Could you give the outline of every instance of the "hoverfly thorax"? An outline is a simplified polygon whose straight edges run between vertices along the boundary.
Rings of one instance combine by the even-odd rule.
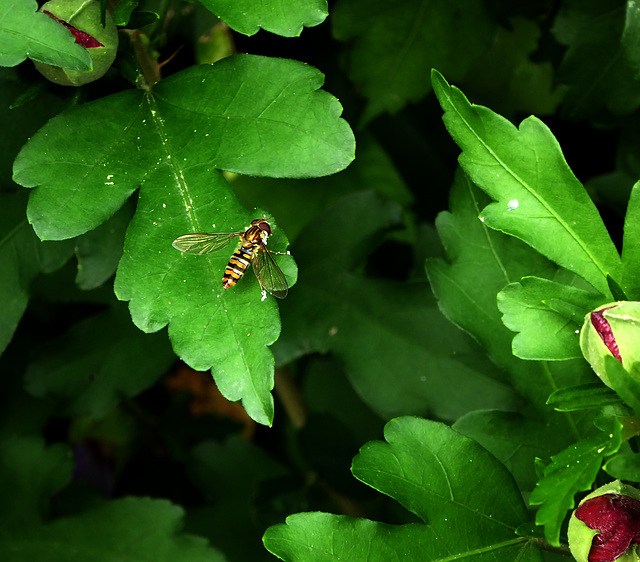
[[[223,288],[227,289],[235,285],[242,278],[250,262],[263,291],[267,291],[279,298],[284,298],[288,292],[288,284],[282,272],[271,255],[271,251],[266,248],[268,237],[273,233],[267,218],[253,220],[249,226],[244,231],[228,233],[202,233],[186,234],[175,239],[172,244],[177,249],[185,253],[196,254],[206,254],[224,248],[233,240],[238,240],[238,247],[231,257],[225,269],[223,277]]]

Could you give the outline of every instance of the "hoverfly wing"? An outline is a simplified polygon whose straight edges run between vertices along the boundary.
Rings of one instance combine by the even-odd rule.
[[[278,298],[282,299],[286,297],[288,293],[288,284],[283,273],[279,267],[275,262],[271,254],[264,246],[260,246],[257,251],[253,261],[253,267],[256,275],[262,288]]]
[[[173,247],[182,252],[192,254],[206,254],[224,248],[233,240],[242,234],[242,232],[236,232],[232,233],[193,233],[180,236],[171,243]]]

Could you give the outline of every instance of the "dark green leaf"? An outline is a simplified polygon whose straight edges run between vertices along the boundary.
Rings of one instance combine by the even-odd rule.
[[[516,480],[521,490],[530,490],[534,488],[538,478],[532,459],[538,457],[547,458],[568,445],[576,436],[575,432],[568,431],[568,425],[565,419],[556,418],[545,421],[533,418],[528,418],[519,413],[494,411],[484,411],[472,412],[462,417],[453,425],[453,429],[473,439],[504,463]]]
[[[599,382],[596,382],[570,387],[561,388],[553,392],[546,403],[550,405],[557,411],[566,412],[590,409],[601,409],[603,406],[621,403],[620,399],[615,392]]]
[[[38,3],[34,0],[13,0],[0,3],[0,66],[16,66],[22,62],[28,57],[35,61],[80,71],[87,71],[92,69],[91,57],[85,48],[75,42],[74,38],[67,28],[45,14],[38,12]]]
[[[621,441],[620,433],[622,425],[613,418],[606,421],[606,426],[596,435],[578,442],[552,457],[552,463],[545,468],[543,478],[539,481],[530,498],[531,505],[540,505],[536,518],[536,524],[545,526],[545,536],[548,542],[555,546],[559,545],[560,528],[567,514],[575,505],[574,497],[576,493],[590,489],[605,457],[617,452]]]
[[[441,315],[425,284],[367,278],[354,272],[386,230],[399,223],[399,209],[371,192],[361,192],[343,199],[302,232],[293,250],[300,265],[301,277],[296,289],[281,305],[284,331],[276,347],[276,357],[281,363],[314,351],[331,351],[340,359],[352,384],[370,407],[386,418],[408,412],[423,415],[430,414],[446,419],[454,419],[471,410],[486,407],[516,407],[511,390],[493,379],[495,369],[480,358],[475,345]]]
[[[525,277],[518,283],[513,283],[501,291],[498,296],[498,306],[503,315],[503,322],[511,330],[518,333],[513,340],[512,349],[515,356],[528,360],[564,360],[582,357],[579,342],[579,331],[582,326],[586,314],[605,302],[605,298],[601,295],[545,279],[534,277]]]
[[[23,196],[13,195],[0,196],[0,307],[2,311],[0,318],[0,353],[4,350],[10,341],[25,310],[28,303],[31,283],[39,273],[51,271],[62,265],[71,255],[72,249],[71,245],[39,241],[24,216],[25,202]]]
[[[569,47],[559,69],[559,77],[568,88],[563,102],[566,114],[573,119],[582,119],[606,110],[618,115],[632,113],[640,104],[639,83],[638,78],[640,67],[638,55],[638,35],[640,31],[640,11],[634,2],[612,2],[605,0],[594,0],[587,2],[580,0],[570,0],[563,3],[554,23],[554,33],[557,39]]]
[[[252,0],[200,0],[201,3],[218,16],[230,27],[241,34],[252,35],[258,32],[260,28],[285,37],[296,37],[300,35],[304,27],[313,27],[322,23],[328,15],[327,0],[271,0],[267,3],[256,2]]]
[[[340,0],[333,12],[334,34],[339,40],[353,43],[349,55],[349,70],[352,81],[359,85],[362,94],[368,101],[362,119],[367,121],[384,112],[396,113],[408,103],[420,101],[430,90],[428,69],[437,68],[456,79],[462,79],[475,59],[490,42],[493,27],[481,4],[472,0],[450,0],[389,2],[382,0]]]
[[[542,559],[539,550],[526,539],[515,536],[515,528],[526,520],[527,514],[519,492],[510,475],[502,465],[476,443],[441,424],[415,418],[404,417],[391,421],[385,428],[385,442],[369,442],[353,460],[352,472],[360,480],[395,499],[426,523],[394,526],[362,519],[318,513],[299,514],[289,517],[285,525],[277,525],[267,530],[263,540],[268,550],[285,561],[348,560],[353,562],[371,560],[371,552],[380,560],[417,560],[432,561],[450,559],[509,561],[517,560],[538,561]],[[485,493],[479,493],[479,481]]]
[[[618,453],[610,458],[603,467],[606,472],[614,478],[627,481],[636,482],[640,481],[640,453]]]
[[[0,442],[0,530],[0,557],[5,561],[6,545],[1,543],[12,535],[10,530],[19,530],[37,525],[48,516],[47,509],[50,497],[66,486],[71,479],[72,457],[68,448],[62,444],[45,446],[43,439],[32,437],[13,437]]]
[[[620,258],[593,203],[566,163],[555,138],[546,126],[534,117],[526,118],[517,129],[505,119],[484,107],[470,104],[461,91],[449,85],[435,70],[432,75],[435,92],[445,112],[443,119],[451,135],[463,151],[459,158],[459,162],[472,181],[496,201],[483,209],[481,215],[485,224],[522,240],[548,258],[583,278],[604,294],[608,293],[607,274],[620,279]]]
[[[72,417],[90,415],[95,418],[102,418],[122,400],[135,396],[150,386],[167,371],[175,357],[164,334],[143,334],[132,325],[124,308],[121,304],[117,309],[91,317],[77,324],[64,334],[36,351],[36,358],[27,371],[26,378],[27,389],[35,396],[58,399],[66,414]]]
[[[0,556],[8,562],[18,562],[22,560],[37,560],[41,562],[76,562],[80,560],[96,560],[96,553],[107,553],[103,559],[133,559],[145,562],[168,562],[178,560],[182,562],[223,562],[224,558],[220,553],[210,548],[202,538],[179,533],[184,513],[183,509],[165,500],[156,500],[148,498],[126,498],[109,502],[100,507],[76,516],[57,519],[45,525],[28,528],[21,532],[0,538]]]

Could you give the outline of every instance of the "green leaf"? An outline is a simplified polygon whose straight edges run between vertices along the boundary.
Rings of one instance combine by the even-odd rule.
[[[277,462],[260,447],[239,436],[230,438],[223,443],[204,441],[193,449],[188,460],[189,471],[193,476],[194,484],[207,502],[206,506],[199,509],[199,513],[189,513],[189,530],[205,536],[228,556],[229,560],[261,560],[267,556],[260,539],[265,527],[262,517],[255,514],[265,507],[264,490],[268,490],[269,497],[280,487],[283,480],[292,476],[286,468]],[[242,541],[237,540],[239,536],[243,537]]]
[[[637,182],[633,187],[630,195],[625,218],[624,227],[624,234],[622,255],[623,275],[623,285],[625,292],[631,301],[640,299],[640,245],[637,240],[640,240],[640,182]]]
[[[142,182],[136,214],[127,232],[124,254],[116,277],[115,290],[120,300],[128,300],[134,324],[149,333],[170,324],[169,333],[177,353],[191,366],[202,371],[213,367],[218,387],[229,400],[242,400],[249,414],[262,423],[272,422],[273,357],[267,347],[277,339],[280,328],[276,306],[272,298],[261,304],[259,288],[251,274],[231,291],[222,291],[222,272],[233,250],[208,256],[183,256],[170,245],[177,236],[191,232],[232,232],[241,230],[262,211],[251,215],[241,208],[223,177],[211,170],[215,168],[250,174],[297,177],[330,174],[342,169],[353,159],[354,139],[347,123],[338,117],[341,109],[334,97],[319,90],[323,76],[313,68],[295,61],[248,56],[230,57],[214,65],[195,66],[159,83],[149,95],[131,90],[76,108],[55,118],[35,135],[17,157],[13,175],[23,186],[38,186],[30,196],[28,217],[41,238],[64,238],[80,234],[105,222]],[[277,258],[292,286],[296,270],[291,258]],[[273,249],[286,250],[286,239],[274,222]]]
[[[572,119],[579,120],[607,111],[617,115],[632,113],[640,104],[638,73],[640,69],[638,53],[638,35],[640,31],[640,10],[634,2],[619,2],[613,5],[607,0],[593,0],[589,2],[570,0],[563,3],[554,22],[553,32],[558,41],[569,46],[559,69],[559,79],[568,86],[563,103],[566,115]]]
[[[502,374],[542,415],[548,415],[549,409],[544,405],[550,393],[558,387],[580,382],[580,370],[574,364],[563,366],[557,364],[549,366],[516,358],[512,352],[513,333],[504,326],[495,296],[507,285],[531,273],[553,277],[556,267],[520,241],[489,228],[477,218],[481,208],[490,200],[459,170],[455,177],[450,194],[450,211],[440,213],[435,223],[446,252],[446,259],[429,258],[426,263],[427,274],[441,311],[449,320],[469,334],[479,343],[494,363],[506,372]],[[585,374],[592,376],[589,368]]]
[[[579,341],[579,331],[587,313],[607,300],[601,295],[538,277],[525,277],[518,283],[510,284],[498,294],[498,307],[503,314],[503,323],[511,330],[518,333],[513,340],[512,349],[515,356],[528,360],[564,360],[582,357]]]
[[[60,401],[60,413],[64,412],[71,417],[90,415],[95,418],[102,418],[122,400],[135,396],[156,382],[167,370],[173,362],[175,357],[163,334],[143,334],[132,325],[122,304],[116,309],[93,316],[76,324],[64,334],[36,350],[36,360],[30,364],[26,374],[26,389],[35,396],[41,397],[46,396]]]
[[[61,518],[39,527],[31,527],[12,535],[0,538],[0,556],[8,562],[18,562],[22,560],[37,560],[43,562],[74,562],[80,560],[96,560],[96,553],[107,553],[110,559],[132,559],[151,562],[167,562],[175,560],[186,562],[222,562],[226,559],[218,552],[209,547],[203,538],[178,533],[185,513],[182,509],[166,500],[156,500],[149,498],[125,498],[106,503],[100,507],[71,517]]]
[[[133,205],[125,205],[103,224],[77,238],[75,251],[78,263],[78,270],[76,282],[81,289],[89,290],[100,286],[115,273],[119,261],[122,256],[125,232],[133,214]]]
[[[72,457],[67,446],[59,444],[45,447],[43,439],[32,437],[13,437],[0,442],[0,556],[4,561],[2,541],[12,535],[12,531],[20,530],[39,523],[47,517],[50,497],[64,488],[70,482],[72,469]]]
[[[515,407],[513,392],[493,378],[495,369],[484,360],[473,343],[439,313],[425,283],[411,283],[371,278],[355,273],[371,250],[382,238],[385,231],[398,224],[400,216],[397,205],[385,202],[373,192],[360,192],[345,198],[313,222],[301,233],[293,250],[300,267],[301,276],[297,287],[281,305],[283,333],[275,348],[277,363],[285,363],[306,353],[330,351],[339,358],[351,383],[366,403],[385,418],[406,413],[437,416],[444,419],[454,419],[473,409],[488,407]],[[455,388],[455,400],[450,399]]]
[[[443,119],[449,132],[462,150],[459,162],[472,181],[496,201],[482,211],[482,220],[490,227],[521,239],[546,257],[583,278],[604,294],[608,293],[607,274],[619,280],[620,258],[593,203],[566,163],[556,140],[546,126],[534,117],[526,118],[517,129],[505,119],[484,107],[470,104],[461,91],[449,85],[436,70],[432,74],[434,90],[445,112]]]
[[[626,368],[613,356],[610,355],[605,358],[605,368],[606,376],[615,391],[620,397],[634,412],[636,416],[640,415],[640,363],[635,363]]]
[[[610,458],[603,467],[606,472],[614,478],[634,482],[640,481],[640,453],[618,453]]]
[[[481,4],[472,0],[438,0],[427,2],[416,0],[392,3],[381,0],[342,0],[336,4],[333,14],[333,32],[337,39],[352,43],[348,61],[351,80],[359,85],[360,92],[368,101],[362,117],[365,122],[384,112],[396,113],[407,104],[421,100],[431,89],[427,69],[436,67],[457,79],[462,79],[475,59],[489,44],[493,28]]]
[[[258,32],[260,28],[285,37],[299,37],[304,27],[313,27],[322,23],[328,15],[327,0],[272,0],[268,3],[258,2],[254,0],[199,0],[203,5],[218,16],[230,27],[240,33],[250,36]]]
[[[62,239],[78,235],[96,227],[112,215],[141,183],[168,181],[180,192],[186,189],[180,175],[203,166],[245,174],[275,177],[308,177],[332,174],[347,166],[354,158],[354,138],[348,124],[338,117],[342,109],[335,98],[320,90],[323,76],[314,68],[295,61],[238,54],[211,65],[192,67],[159,83],[148,96],[137,90],[124,92],[67,111],[52,120],[35,135],[19,154],[14,165],[14,180],[26,187],[40,186],[30,196],[29,219],[41,239]],[[185,212],[184,194],[177,193]]]
[[[515,535],[515,528],[526,520],[527,514],[519,492],[510,474],[496,459],[476,443],[441,424],[416,418],[404,417],[391,421],[385,428],[385,442],[369,442],[353,460],[352,472],[358,479],[396,500],[419,517],[424,523],[395,526],[372,521],[320,513],[299,514],[288,517],[286,523],[269,528],[263,539],[267,550],[286,561],[371,560],[372,552],[378,560],[452,560],[537,561],[542,560],[539,550],[526,539]],[[479,481],[485,493],[479,493]]]
[[[552,462],[545,468],[543,478],[539,481],[530,498],[530,505],[541,505],[536,516],[536,524],[544,526],[546,540],[554,546],[559,546],[560,529],[568,511],[574,508],[575,502],[574,497],[576,493],[590,489],[605,457],[617,452],[621,442],[621,424],[613,418],[605,420],[600,433],[594,436],[578,442],[553,457]]]
[[[607,405],[618,404],[621,402],[619,397],[610,389],[600,382],[595,382],[569,387],[561,388],[553,392],[546,403],[558,411],[565,412],[593,409],[600,409]]]
[[[40,272],[50,272],[62,265],[71,256],[72,248],[70,244],[40,242],[25,219],[25,202],[23,197],[18,195],[0,195],[0,307],[2,311],[0,318],[0,354],[11,340],[28,303],[31,283]]]
[[[9,67],[18,65],[28,57],[32,60],[65,68],[82,71],[88,71],[92,69],[91,57],[85,48],[76,43],[71,33],[65,26],[61,25],[48,15],[38,12],[38,3],[34,0],[13,0],[0,3],[0,65]]]
[[[575,431],[568,431],[568,425],[565,419],[557,416],[544,421],[538,418],[529,418],[519,413],[483,410],[472,412],[458,419],[453,426],[454,430],[472,439],[498,458],[509,470],[518,483],[520,490],[530,490],[534,488],[539,478],[532,460],[536,458],[548,458],[553,454],[567,446],[575,436]]]

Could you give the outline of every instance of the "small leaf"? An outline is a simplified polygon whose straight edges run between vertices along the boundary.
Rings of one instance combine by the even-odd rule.
[[[601,432],[594,436],[583,440],[569,447],[552,458],[552,463],[545,468],[543,476],[530,496],[530,505],[541,505],[536,516],[536,524],[545,526],[545,536],[548,542],[555,546],[559,545],[560,529],[568,511],[575,506],[574,497],[576,493],[590,489],[604,458],[616,452],[620,446],[621,424],[614,419],[607,419]]]
[[[498,296],[498,306],[503,315],[503,322],[510,330],[518,332],[513,341],[512,348],[515,356],[529,360],[564,360],[582,357],[579,342],[579,332],[586,314],[604,302],[604,296],[545,279],[534,277],[525,277],[518,283],[513,283],[501,291]]]
[[[201,0],[202,4],[218,16],[230,27],[240,33],[250,36],[258,32],[260,28],[285,37],[299,37],[304,27],[313,27],[322,23],[328,15],[327,0],[271,0],[267,3],[255,2],[251,0]]]
[[[32,60],[55,66],[82,71],[89,71],[92,67],[91,58],[87,50],[77,43],[69,31],[44,13],[37,12],[38,6],[35,0],[13,0],[0,3],[0,66],[16,66],[22,62],[28,57]]]
[[[288,517],[286,524],[268,528],[263,540],[268,550],[283,560],[292,561],[348,560],[354,562],[371,560],[371,552],[380,560],[419,560],[432,561],[450,559],[510,561],[516,560],[541,561],[540,551],[525,538],[515,536],[515,528],[526,520],[527,514],[519,492],[510,474],[499,462],[476,443],[442,424],[416,418],[404,417],[389,422],[385,428],[385,442],[369,442],[353,460],[352,473],[360,480],[395,499],[419,517],[425,523],[396,526],[371,521],[321,513],[298,514]],[[482,482],[484,493],[480,493],[477,482]]]
[[[620,404],[621,400],[613,391],[601,383],[598,382],[594,383],[588,383],[571,387],[560,388],[552,393],[546,403],[550,405],[557,411],[566,412],[593,409],[600,409],[607,405]]]
[[[566,163],[556,140],[546,126],[534,117],[526,118],[517,129],[505,119],[484,107],[470,104],[461,91],[449,85],[437,71],[432,72],[434,90],[445,112],[443,119],[449,132],[463,151],[458,161],[474,183],[496,201],[488,205],[481,213],[482,220],[490,227],[521,239],[543,255],[586,280],[603,294],[608,294],[607,275],[620,279],[620,257],[593,203]]]
[[[625,403],[634,411],[637,416],[640,415],[640,363],[633,363],[630,367],[624,368],[621,362],[612,356],[607,356],[604,360],[606,375],[610,385]]]

